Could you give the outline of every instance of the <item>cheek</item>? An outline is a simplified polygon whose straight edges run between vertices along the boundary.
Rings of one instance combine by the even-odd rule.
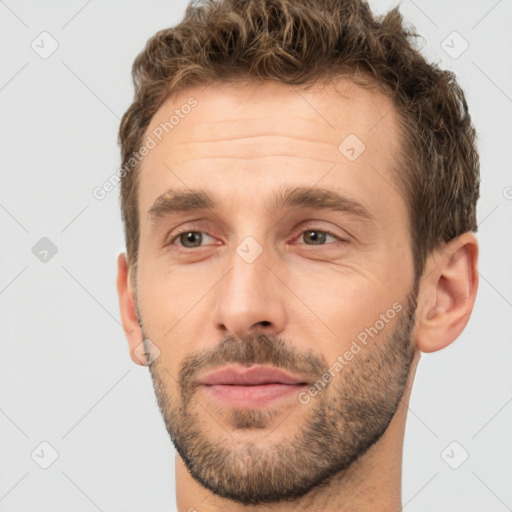
[[[184,344],[176,342],[183,337],[182,333],[191,312],[204,294],[202,287],[195,286],[178,273],[157,273],[150,270],[140,273],[138,284],[138,299],[140,311],[144,326],[144,332],[158,347],[161,352],[162,359],[167,359],[169,353],[173,357],[169,359],[171,366],[175,366],[175,360],[181,360]]]
[[[162,366],[177,379],[180,366],[186,356],[213,346],[218,342],[220,335],[212,326],[214,306],[219,297],[216,293],[218,283],[225,271],[222,267],[200,265],[194,270],[190,268],[167,268],[159,262],[152,261],[144,264],[140,261],[139,298],[142,318],[145,325],[145,333],[159,347]],[[175,386],[177,382],[169,377],[171,386]]]
[[[315,345],[319,350],[322,346],[328,357],[334,358],[348,348],[353,340],[361,333],[377,324],[378,330],[388,331],[388,322],[395,314],[393,307],[397,308],[407,293],[407,283],[403,278],[398,279],[394,272],[378,269],[371,272],[367,269],[346,266],[334,269],[326,266],[318,266],[310,271],[288,272],[288,281],[293,284],[292,289],[302,303],[290,310],[290,323],[300,326],[298,330],[304,334],[311,344],[321,335],[324,343]],[[380,330],[383,319],[381,315],[387,316],[384,320],[384,328]],[[385,315],[391,309],[392,315]]]

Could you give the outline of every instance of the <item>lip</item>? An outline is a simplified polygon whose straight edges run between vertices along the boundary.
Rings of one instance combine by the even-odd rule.
[[[276,368],[260,366],[240,369],[233,366],[229,366],[207,374],[198,381],[209,397],[226,405],[243,409],[252,409],[264,407],[275,401],[296,395],[308,384],[302,377],[297,377]]]
[[[307,381],[301,377],[296,377],[282,370],[276,368],[265,366],[254,366],[247,368],[238,368],[234,366],[227,366],[218,370],[212,371],[199,380],[199,384],[210,386],[215,385],[225,385],[254,386],[268,384],[283,384],[290,385],[307,384]]]

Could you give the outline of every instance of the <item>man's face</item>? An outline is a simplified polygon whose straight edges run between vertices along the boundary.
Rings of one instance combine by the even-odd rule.
[[[306,91],[279,84],[224,86],[190,89],[162,105],[145,133],[158,142],[142,162],[139,187],[140,237],[136,298],[144,336],[160,349],[159,357],[150,366],[158,401],[168,430],[179,453],[194,478],[215,493],[243,503],[271,502],[302,495],[346,468],[380,438],[392,418],[404,389],[414,349],[412,338],[416,295],[407,209],[395,179],[399,139],[397,116],[388,99],[341,79],[333,86]],[[161,127],[191,96],[197,101],[166,135]],[[281,368],[292,380],[247,369]],[[240,383],[231,375],[208,380],[213,371],[224,368],[239,374]],[[205,202],[190,197],[198,192],[209,197]]]

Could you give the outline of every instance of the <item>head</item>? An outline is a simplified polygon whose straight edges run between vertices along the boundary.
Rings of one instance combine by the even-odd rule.
[[[299,497],[347,470],[384,436],[405,393],[414,353],[437,351],[455,340],[465,326],[473,306],[477,285],[476,202],[478,198],[479,174],[474,131],[463,94],[452,74],[426,62],[414,45],[414,35],[405,28],[397,9],[377,20],[365,2],[325,0],[226,0],[190,5],[181,24],[157,33],[134,62],[135,99],[120,124],[122,159],[121,202],[128,255],[120,255],[118,285],[122,316],[133,360],[140,363],[140,352],[153,353],[149,361],[158,402],[173,443],[192,476],[211,492],[244,503],[272,502]],[[236,370],[260,365],[283,369],[298,380],[282,397],[250,403],[223,399],[202,383],[208,372],[228,365]]]

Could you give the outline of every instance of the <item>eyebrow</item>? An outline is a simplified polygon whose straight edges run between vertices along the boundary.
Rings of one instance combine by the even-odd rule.
[[[308,208],[326,210],[339,211],[367,221],[376,221],[375,216],[360,202],[331,189],[321,188],[294,187],[284,189],[274,194],[267,206],[269,210],[287,208]],[[170,215],[217,208],[218,204],[206,190],[178,190],[170,189],[157,198],[149,210],[148,217],[152,224],[157,224],[159,220]]]

